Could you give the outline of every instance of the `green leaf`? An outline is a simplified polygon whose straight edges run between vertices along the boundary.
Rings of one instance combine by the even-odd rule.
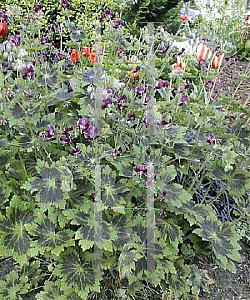
[[[7,214],[9,214],[10,219],[5,218],[0,221],[0,232],[2,232],[3,240],[3,244],[8,254],[12,254],[19,262],[22,266],[24,264],[28,253],[30,248],[30,244],[31,240],[27,233],[25,228],[25,224],[31,223],[34,218],[33,211],[23,211],[19,209],[15,208],[7,207],[9,208]]]
[[[174,207],[180,208],[184,203],[186,203],[192,199],[192,196],[185,190],[183,188],[180,184],[171,183],[165,185],[165,189],[164,193],[165,203],[170,206],[169,207],[171,210]]]
[[[59,231],[54,223],[47,218],[42,218],[44,219],[30,229],[29,233],[34,236],[35,240],[32,243],[32,247],[38,249],[38,252],[42,254],[46,251],[51,251],[52,254],[59,256],[61,252],[63,252],[65,247],[66,248],[70,246],[74,246],[75,244],[73,237],[74,236],[74,232],[68,229],[66,229]]]

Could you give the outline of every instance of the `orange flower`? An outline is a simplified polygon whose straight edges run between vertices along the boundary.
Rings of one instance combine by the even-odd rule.
[[[0,38],[2,38],[6,37],[7,33],[7,25],[5,20],[4,22],[0,22]]]
[[[83,47],[82,53],[85,57],[89,57],[91,52],[90,48],[89,47],[85,47],[84,49]]]
[[[189,16],[186,14],[183,15],[182,13],[180,16],[181,21],[184,21],[182,22],[187,21],[189,20]]]
[[[224,54],[217,56],[219,55],[215,54],[214,55],[212,59],[212,67],[215,69],[219,69],[221,65],[224,55]]]
[[[90,55],[90,59],[91,63],[98,62],[98,60],[95,54],[92,52]]]
[[[73,49],[70,56],[73,63],[74,62],[75,63],[79,61],[79,54],[78,50],[74,49]]]
[[[140,76],[139,75],[139,71],[135,72],[130,72],[130,77],[132,78]]]

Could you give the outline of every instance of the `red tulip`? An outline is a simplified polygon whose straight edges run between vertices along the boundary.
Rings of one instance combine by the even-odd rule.
[[[79,61],[79,52],[75,49],[73,49],[70,56],[73,63],[74,62],[75,63]]]
[[[90,48],[86,47],[84,49],[83,47],[82,53],[85,57],[89,57],[91,52]]]
[[[199,61],[203,59],[204,60],[209,59],[211,56],[211,50],[205,45],[204,44],[200,44],[197,49],[197,58]]]
[[[212,67],[215,69],[219,69],[221,65],[224,55],[224,54],[217,56],[215,53],[212,59]]]
[[[5,20],[4,22],[0,22],[0,38],[2,38],[6,37],[7,33],[7,25]]]

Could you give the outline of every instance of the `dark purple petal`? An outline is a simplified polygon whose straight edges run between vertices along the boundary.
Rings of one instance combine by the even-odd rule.
[[[128,115],[128,120],[135,120],[136,118],[136,114],[134,113]]]
[[[47,40],[48,39],[44,36],[43,36],[40,41],[42,45],[43,44],[46,44]]]
[[[70,150],[70,154],[72,155],[76,155],[80,153],[81,152],[79,147],[75,147],[77,148],[73,148]]]
[[[90,125],[90,123],[85,119],[79,119],[77,122],[77,126],[82,130],[86,130]]]
[[[17,35],[12,35],[10,38],[10,39],[16,46],[20,45],[21,38],[20,35],[15,34]]]
[[[143,86],[139,86],[140,87],[136,87],[135,91],[137,95],[138,94],[141,95],[146,92],[146,88]]]
[[[188,105],[188,97],[189,96],[186,95],[182,96],[181,101],[181,103],[179,105],[179,106]]]
[[[64,135],[63,134],[60,138],[60,140],[64,143],[70,143],[71,141],[70,137],[68,137]]]
[[[157,81],[156,84],[156,89],[160,89],[164,87],[164,82],[162,81]]]
[[[192,84],[188,81],[184,83],[183,87],[186,91],[191,85]]]
[[[209,134],[207,138],[207,143],[211,145],[214,144],[215,144],[216,138],[214,134]]]
[[[70,8],[70,4],[68,0],[62,0],[61,3],[62,6],[66,8]]]

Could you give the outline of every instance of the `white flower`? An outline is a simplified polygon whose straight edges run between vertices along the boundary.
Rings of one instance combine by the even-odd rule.
[[[15,63],[13,63],[13,67],[15,71],[20,71],[25,65],[22,61],[21,59],[17,59]]]
[[[23,57],[27,55],[28,55],[28,53],[25,49],[21,48],[19,50],[18,57]]]
[[[118,89],[123,87],[126,85],[124,83],[119,81],[118,79],[114,78],[113,81],[113,86]]]
[[[91,94],[91,93],[93,90],[92,84],[91,86],[90,84],[87,88],[87,93],[90,94]]]

